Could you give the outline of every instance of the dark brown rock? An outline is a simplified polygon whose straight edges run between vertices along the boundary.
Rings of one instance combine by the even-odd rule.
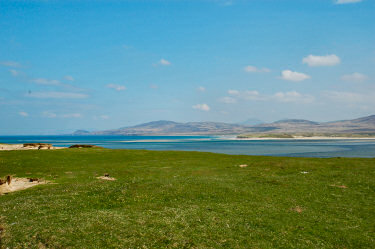
[[[28,178],[30,183],[31,182],[39,181],[39,179],[37,178]]]
[[[10,175],[8,175],[6,181],[8,184],[9,186],[11,184],[12,178]]]
[[[102,147],[94,145],[82,144],[75,144],[77,145],[73,145],[68,148],[102,148]]]

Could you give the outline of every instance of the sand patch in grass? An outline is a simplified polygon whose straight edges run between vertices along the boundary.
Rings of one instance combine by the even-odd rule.
[[[112,177],[102,176],[96,177],[98,179],[104,180],[115,181],[116,179]]]
[[[11,180],[1,184],[0,187],[0,195],[9,193],[22,190],[36,186],[41,184],[45,184],[49,182],[45,180],[26,178],[12,178]]]

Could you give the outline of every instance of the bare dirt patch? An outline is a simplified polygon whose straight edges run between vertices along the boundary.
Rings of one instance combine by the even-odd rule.
[[[303,209],[299,206],[295,206],[297,207],[292,208],[292,211],[294,211],[298,213],[302,213],[303,211]]]
[[[0,180],[0,195],[9,193],[22,190],[36,186],[41,184],[45,184],[49,182],[47,181],[36,178],[13,178],[9,176],[8,176],[6,180],[7,181]]]
[[[112,177],[100,176],[95,178],[103,180],[115,181],[116,179]]]
[[[98,179],[111,181],[115,181],[116,179],[112,177],[109,177],[111,176],[107,173],[105,173],[104,176],[95,177]]]
[[[331,187],[335,187],[344,189],[349,188],[347,186],[343,185],[330,185]]]

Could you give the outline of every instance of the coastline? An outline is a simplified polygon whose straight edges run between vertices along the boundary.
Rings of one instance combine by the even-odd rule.
[[[48,148],[40,148],[36,146],[32,147],[29,146],[25,147],[24,144],[1,144],[0,142],[0,151],[5,151],[22,150],[50,150],[63,149],[67,147],[59,147],[51,146],[51,147],[47,149]]]
[[[295,136],[297,137],[289,138],[266,138],[258,137],[244,138],[240,138],[236,137],[232,139],[235,140],[276,140],[375,140],[375,137],[333,137],[323,137],[325,136],[320,137],[316,136],[317,137],[301,137]]]

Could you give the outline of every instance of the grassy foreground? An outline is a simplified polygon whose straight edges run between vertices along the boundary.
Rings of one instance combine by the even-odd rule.
[[[131,150],[82,149],[68,149],[52,151],[0,151],[0,178],[10,174],[20,177],[36,177],[50,180],[57,184],[40,185],[33,188],[0,196],[0,248],[238,248],[375,248],[375,159],[323,159],[234,156],[209,153],[187,152],[159,152]],[[97,180],[96,176],[108,173],[118,181]],[[248,164],[247,168],[240,168],[239,164]]]

